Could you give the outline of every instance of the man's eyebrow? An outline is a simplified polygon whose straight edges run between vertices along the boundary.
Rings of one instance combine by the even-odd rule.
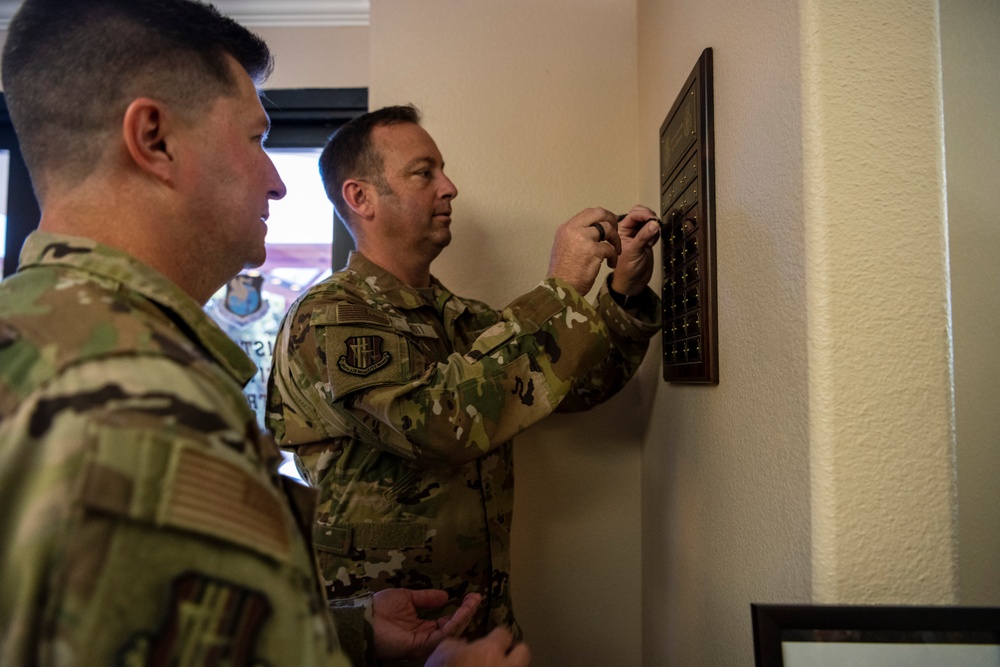
[[[428,156],[414,158],[405,165],[405,170],[409,171],[417,167],[425,164],[431,166],[435,166],[439,163],[432,157]],[[443,167],[443,163],[441,163],[440,167]]]
[[[266,141],[272,128],[270,116],[264,113],[253,119],[249,126],[250,130],[255,134],[259,134],[262,138],[262,142]]]

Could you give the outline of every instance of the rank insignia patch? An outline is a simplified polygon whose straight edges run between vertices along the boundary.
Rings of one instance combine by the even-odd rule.
[[[366,376],[386,366],[392,360],[392,355],[387,351],[383,351],[383,337],[371,335],[367,336],[354,336],[345,340],[346,354],[338,359],[338,367],[345,373],[361,376]]]
[[[121,652],[119,664],[123,667],[138,665],[145,667],[167,667],[171,665],[193,664],[216,667],[256,667],[262,663],[255,658],[253,648],[262,627],[270,612],[270,603],[262,594],[233,584],[194,573],[186,573],[173,582],[172,609],[157,636],[142,635],[134,638]]]

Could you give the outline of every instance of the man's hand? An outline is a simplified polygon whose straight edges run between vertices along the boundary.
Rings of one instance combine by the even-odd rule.
[[[618,230],[621,242],[621,253],[612,278],[611,288],[617,293],[629,296],[639,294],[648,284],[652,276],[654,261],[652,248],[660,238],[660,223],[655,213],[645,206],[635,205],[619,223]]]
[[[453,614],[435,619],[420,619],[417,609],[436,609],[447,603],[449,594],[442,590],[416,590],[395,588],[378,591],[373,596],[373,626],[376,657],[383,660],[423,658],[430,654],[443,640],[461,635],[468,625],[475,610],[481,601],[481,595],[473,593],[466,595],[458,609]]]
[[[557,229],[552,249],[548,276],[558,278],[568,283],[584,296],[590,290],[603,262],[614,268],[622,251],[622,244],[617,228],[617,216],[604,208],[591,208],[583,211],[564,223]]]
[[[512,645],[513,638],[510,632],[502,628],[496,628],[488,636],[470,643],[452,639],[444,641],[425,663],[425,667],[527,667],[531,660],[530,652],[525,644]]]

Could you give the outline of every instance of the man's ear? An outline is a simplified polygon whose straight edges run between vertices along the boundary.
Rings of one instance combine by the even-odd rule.
[[[171,133],[172,115],[163,103],[149,98],[137,98],[127,108],[124,116],[122,129],[125,146],[132,160],[139,169],[165,182],[173,182],[177,167]]]
[[[347,205],[354,211],[354,213],[363,219],[371,219],[374,215],[374,204],[371,189],[373,189],[370,183],[365,182],[353,179],[348,179],[343,183],[342,190],[342,196]]]

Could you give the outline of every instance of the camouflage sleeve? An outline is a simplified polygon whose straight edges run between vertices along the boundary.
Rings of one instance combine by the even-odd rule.
[[[531,291],[515,300],[502,313],[498,322],[480,334],[466,354],[454,353],[437,363],[423,359],[403,337],[381,329],[371,329],[372,336],[360,336],[357,328],[346,330],[336,327],[314,327],[320,354],[326,358],[318,388],[329,403],[348,408],[358,421],[377,435],[378,446],[405,457],[431,462],[462,463],[478,458],[552,412],[580,378],[608,353],[610,336],[607,325],[588,302],[568,284],[550,278]],[[360,377],[340,352],[364,337],[369,348],[377,341],[379,359],[386,363]]]
[[[75,365],[22,400],[0,423],[0,506],[4,507],[0,546],[0,664],[146,665],[151,664],[308,664],[348,667],[324,607],[311,555],[288,502],[259,456],[260,446],[233,417],[249,412],[219,413],[219,386],[162,357],[129,356]]]
[[[632,378],[644,359],[651,337],[661,331],[661,300],[648,286],[637,301],[640,305],[637,312],[631,313],[615,303],[608,290],[613,275],[609,274],[599,291],[595,307],[610,331],[611,351],[574,385],[568,396],[559,406],[558,412],[570,412],[584,410],[605,401],[614,395]]]

